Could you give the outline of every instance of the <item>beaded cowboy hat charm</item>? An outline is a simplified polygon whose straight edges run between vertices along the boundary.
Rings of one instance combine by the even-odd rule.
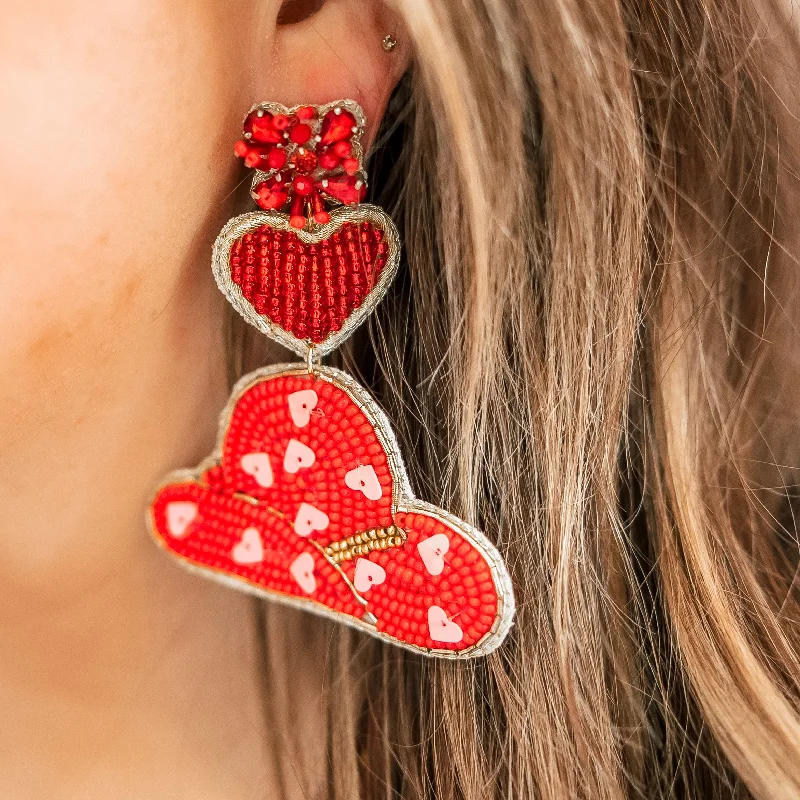
[[[251,193],[260,209],[234,218],[222,230],[213,249],[213,271],[219,287],[240,315],[256,328],[303,357],[305,361],[260,369],[239,380],[221,417],[218,449],[195,469],[175,472],[157,490],[147,517],[155,541],[182,564],[232,586],[328,616],[395,644],[427,655],[451,658],[477,657],[498,648],[511,627],[515,604],[508,572],[498,552],[482,533],[437,507],[414,498],[390,423],[366,390],[344,372],[315,362],[342,342],[378,303],[398,268],[399,239],[391,219],[378,207],[361,203],[365,193],[362,146],[364,114],[354,101],[345,100],[325,105],[288,108],[272,103],[257,104],[248,114],[236,152],[254,172]]]

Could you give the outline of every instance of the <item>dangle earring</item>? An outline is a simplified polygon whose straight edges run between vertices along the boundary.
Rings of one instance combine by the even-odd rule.
[[[395,225],[379,207],[361,203],[367,190],[361,142],[365,120],[359,104],[346,100],[324,105],[287,108],[274,103],[259,103],[246,115],[243,137],[234,150],[254,172],[251,193],[259,209],[230,219],[219,235],[213,250],[213,272],[219,288],[241,316],[260,331],[301,356],[303,362],[262,368],[239,380],[221,416],[217,450],[195,469],[175,472],[157,490],[147,517],[155,541],[185,566],[231,586],[330,617],[392,643],[433,657],[460,658],[484,655],[499,647],[511,627],[515,606],[509,574],[498,552],[481,532],[439,508],[414,498],[390,422],[365,389],[346,373],[320,363],[320,359],[346,339],[379,302],[397,270],[400,247]]]

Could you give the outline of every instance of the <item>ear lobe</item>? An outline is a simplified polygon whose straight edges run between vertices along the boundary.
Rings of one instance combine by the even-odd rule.
[[[278,24],[275,31],[273,61],[269,73],[269,81],[274,87],[268,98],[288,106],[303,103],[320,104],[348,97],[358,102],[364,110],[367,121],[364,141],[367,146],[376,132],[390,95],[410,63],[410,41],[398,27],[400,23],[398,16],[377,0],[287,0],[278,15],[279,19],[300,19],[288,24]],[[396,46],[388,53],[383,47],[383,40],[389,33],[397,40]]]

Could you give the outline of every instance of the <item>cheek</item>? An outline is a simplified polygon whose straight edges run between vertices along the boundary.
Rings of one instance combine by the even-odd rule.
[[[244,102],[232,93],[234,74],[248,55],[234,45],[234,21],[244,3],[189,0],[33,0],[4,7],[0,36],[0,253],[0,374],[12,359],[47,352],[62,360],[77,352],[74,336],[83,337],[87,346],[98,332],[86,320],[115,320],[114,336],[162,311],[171,290],[186,279],[185,270],[210,222],[208,209],[222,207],[235,165],[230,150]],[[60,353],[41,347],[42,337],[57,342],[64,333],[74,337],[71,348]]]

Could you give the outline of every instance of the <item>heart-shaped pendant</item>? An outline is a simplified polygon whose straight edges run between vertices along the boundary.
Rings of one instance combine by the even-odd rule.
[[[391,221],[379,208],[365,204],[354,208],[342,207],[332,210],[328,223],[306,230],[293,228],[285,214],[268,211],[249,212],[234,218],[223,228],[215,243],[213,254],[213,272],[219,288],[242,317],[259,330],[305,358],[310,347],[316,357],[322,357],[344,341],[377,305],[396,273],[399,257],[399,237]]]
[[[195,471],[177,473],[157,492],[150,514],[151,531],[159,543],[177,559],[227,583],[235,582],[251,591],[328,615],[389,641],[427,654],[449,657],[482,655],[498,647],[510,627],[514,605],[509,576],[499,554],[483,534],[442,510],[413,497],[398,447],[386,417],[361,387],[342,371],[317,365],[312,375],[301,365],[278,365],[248,375],[236,386],[222,418],[218,450]],[[268,485],[244,465],[252,452],[269,460],[273,481]],[[316,413],[296,424],[292,398],[302,391]],[[173,527],[177,507],[182,525]]]

